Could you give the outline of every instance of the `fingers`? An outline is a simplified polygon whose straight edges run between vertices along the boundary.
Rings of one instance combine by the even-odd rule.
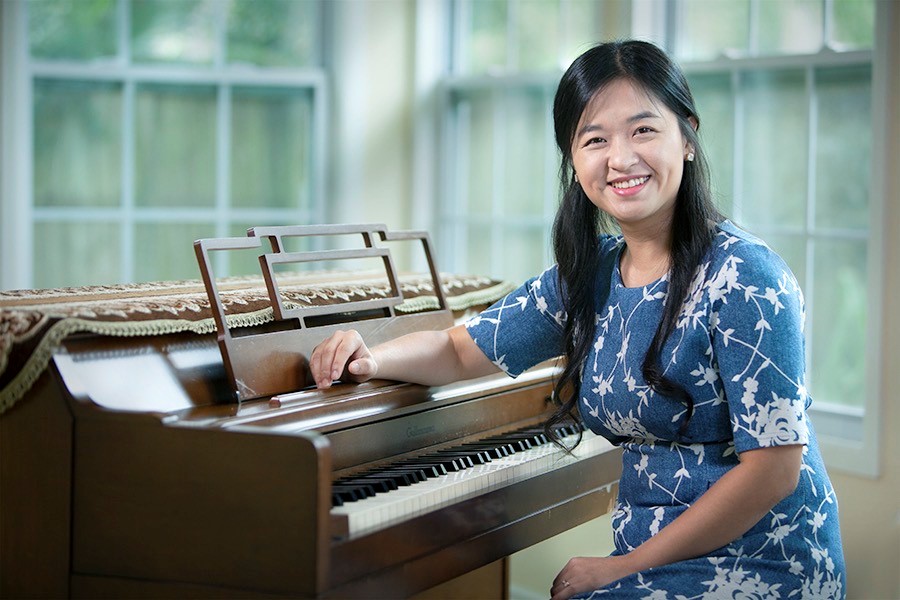
[[[337,332],[324,341],[315,348],[309,362],[310,372],[317,387],[321,389],[327,389],[346,372],[350,374],[352,379],[358,381],[365,381],[375,374],[376,367],[366,346],[358,332],[350,330]]]
[[[554,581],[550,591],[551,600],[566,600],[576,594],[576,589],[570,582],[559,575]]]

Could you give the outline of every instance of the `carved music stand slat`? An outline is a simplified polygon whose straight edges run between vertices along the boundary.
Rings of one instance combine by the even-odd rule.
[[[441,329],[451,326],[453,322],[434,261],[428,233],[413,231],[389,232],[383,224],[257,227],[248,229],[248,237],[213,238],[198,240],[193,244],[217,329],[217,338],[227,375],[239,401],[271,396],[299,390],[312,384],[309,374],[308,359],[315,346],[336,330],[351,328],[358,330],[367,342],[373,345],[412,331]],[[289,307],[284,304],[274,267],[286,264],[375,258],[382,261],[391,294],[385,297],[310,307]],[[258,258],[276,322],[284,327],[276,331],[233,331],[228,325],[225,311],[213,271],[210,253],[214,251],[258,249],[261,253]],[[421,241],[439,308],[433,311],[404,314],[394,310],[404,300],[390,248],[377,246],[378,242],[411,241]],[[361,247],[342,250],[285,251],[284,238],[345,235],[358,233],[363,241]],[[348,321],[348,315],[359,315],[361,320]],[[263,251],[264,239],[270,246],[272,251]]]

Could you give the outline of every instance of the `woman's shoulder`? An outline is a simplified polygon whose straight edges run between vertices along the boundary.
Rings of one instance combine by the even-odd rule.
[[[709,280],[710,294],[717,297],[728,291],[738,290],[742,293],[769,289],[801,294],[799,283],[787,263],[768,245],[760,238],[728,221],[723,221],[717,225],[705,272],[705,278]]]
[[[780,272],[785,270],[789,270],[784,260],[763,240],[750,232],[739,227],[729,220],[717,223],[710,253],[710,264],[715,268],[720,267],[725,264],[751,263],[744,265],[755,270]]]

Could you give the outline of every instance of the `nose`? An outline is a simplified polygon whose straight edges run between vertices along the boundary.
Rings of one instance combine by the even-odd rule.
[[[630,139],[627,139],[617,136],[610,140],[608,158],[608,167],[613,170],[620,172],[625,172],[637,162],[637,157]]]

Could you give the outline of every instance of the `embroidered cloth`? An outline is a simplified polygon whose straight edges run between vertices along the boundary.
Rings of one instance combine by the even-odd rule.
[[[53,352],[67,335],[83,332],[111,336],[150,336],[184,332],[208,334],[216,330],[205,289],[199,280],[143,283],[139,284],[0,292],[0,415],[20,400],[45,369]],[[313,272],[279,275],[279,288],[288,308],[325,305],[391,296],[390,288],[383,275],[374,273]],[[224,278],[217,282],[229,327],[261,325],[274,319],[267,290],[261,277]],[[475,307],[488,306],[516,286],[485,277],[441,274],[448,307],[457,315]],[[399,278],[398,285],[405,301],[394,310],[407,313],[437,308],[438,304],[430,277],[423,275],[406,275]]]

